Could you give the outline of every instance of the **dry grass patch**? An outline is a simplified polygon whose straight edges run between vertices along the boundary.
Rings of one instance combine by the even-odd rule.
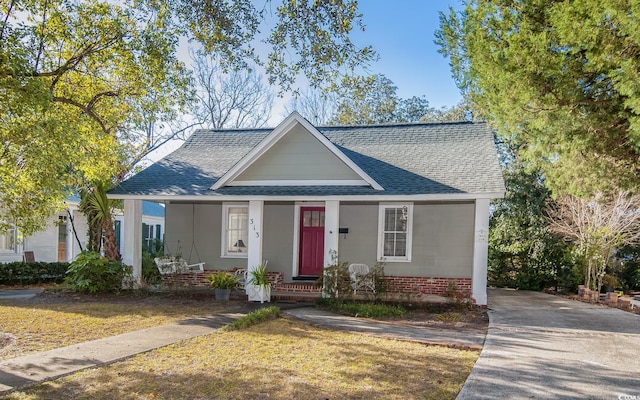
[[[282,399],[369,399],[373,398],[394,399],[454,399],[462,386],[478,356],[478,352],[464,351],[440,347],[430,347],[415,343],[390,340],[343,332],[320,329],[298,321],[276,319],[238,331],[221,331],[160,349],[107,367],[85,371],[62,379],[46,383],[28,391],[10,394],[7,399],[26,400],[61,398],[88,399]]]
[[[71,302],[68,295],[46,295],[27,301],[0,301],[0,332],[14,339],[6,342],[7,346],[0,346],[0,360],[106,337],[159,325],[171,323],[188,318],[206,315],[220,311],[229,306],[205,299],[176,299],[174,305],[171,298],[163,298],[124,296],[74,296]]]

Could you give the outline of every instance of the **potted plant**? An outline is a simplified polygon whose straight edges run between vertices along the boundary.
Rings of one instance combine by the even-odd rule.
[[[228,301],[230,297],[231,290],[239,283],[237,277],[233,274],[221,271],[210,275],[207,279],[207,281],[210,285],[214,289],[215,299],[219,301]]]
[[[247,285],[248,301],[259,301],[262,303],[265,301],[270,302],[271,284],[267,277],[267,270],[266,268],[267,262],[254,268],[249,271],[250,276]]]

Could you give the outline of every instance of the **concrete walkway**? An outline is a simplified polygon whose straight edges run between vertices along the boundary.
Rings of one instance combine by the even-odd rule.
[[[458,399],[640,399],[640,315],[596,305],[592,305],[541,293],[495,289],[489,291],[490,325],[483,350]]]
[[[303,320],[313,325],[328,327],[335,329],[372,335],[392,339],[413,341],[427,344],[448,346],[462,349],[481,350],[485,339],[485,334],[438,329],[431,329],[423,327],[351,317],[336,314],[314,308],[296,308],[285,311],[287,314]]]

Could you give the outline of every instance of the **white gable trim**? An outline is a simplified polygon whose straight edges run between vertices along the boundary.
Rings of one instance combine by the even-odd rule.
[[[256,146],[218,180],[210,189],[215,190],[227,185],[242,186],[242,181],[233,182],[236,178],[272,147],[297,124],[299,124],[324,145],[330,151],[358,175],[359,175],[366,184],[377,190],[384,190],[384,188],[374,180],[340,150],[311,124],[299,114],[294,111]],[[313,180],[311,183],[304,186],[316,184]],[[282,183],[274,183],[274,185],[282,185]],[[265,182],[279,182],[277,181],[262,181]]]
[[[227,186],[369,186],[369,183],[364,180],[252,180],[240,181],[236,180],[227,184]]]

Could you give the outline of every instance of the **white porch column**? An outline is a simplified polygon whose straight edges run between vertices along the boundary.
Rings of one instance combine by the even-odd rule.
[[[262,235],[264,201],[250,201],[249,203],[248,218],[249,219],[248,230],[247,270],[249,272],[262,263],[262,246],[263,240]],[[245,289],[248,295],[248,286]]]
[[[123,262],[133,267],[133,281],[139,284],[141,278],[142,238],[142,204],[141,200],[124,200],[124,212],[122,234],[123,240]]]
[[[475,204],[474,244],[473,259],[472,294],[478,305],[487,305],[487,278],[488,256],[488,242],[489,220],[489,209],[490,199],[476,199]]]
[[[325,250],[324,259],[324,266],[332,265],[332,253],[335,252],[337,256],[338,248],[338,242],[339,236],[338,232],[339,228],[339,213],[340,201],[325,201],[325,223],[324,246]]]

